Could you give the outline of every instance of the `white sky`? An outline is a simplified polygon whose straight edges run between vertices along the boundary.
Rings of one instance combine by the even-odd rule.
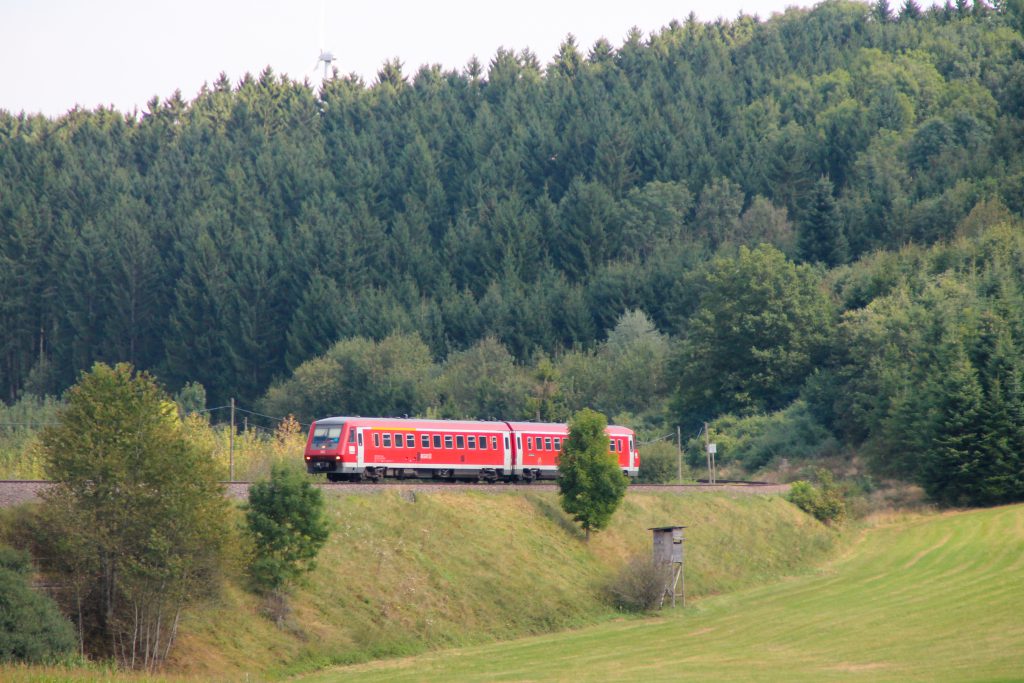
[[[404,64],[404,73],[411,76],[424,62],[460,69],[476,54],[485,68],[499,46],[518,51],[529,46],[546,65],[568,33],[573,33],[584,52],[602,35],[617,47],[634,24],[647,34],[693,11],[703,21],[735,17],[742,11],[765,18],[789,5],[810,6],[812,0],[617,0],[505,0],[497,2],[462,0],[385,1],[299,0],[290,3],[265,0],[173,0],[165,2],[98,0],[0,0],[0,109],[59,116],[77,104],[89,109],[111,105],[122,111],[142,110],[155,94],[163,99],[179,88],[187,101],[193,98],[204,82],[212,83],[223,70],[234,83],[247,71],[258,74],[266,65],[297,80],[307,77],[316,82],[323,69],[313,69],[322,43],[336,55],[338,71],[359,73],[370,84],[383,61],[397,56]]]

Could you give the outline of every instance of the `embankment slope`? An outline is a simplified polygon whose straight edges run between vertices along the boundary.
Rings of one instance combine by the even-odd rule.
[[[608,623],[568,633],[336,670],[309,677],[310,681],[446,680],[621,681],[1017,681],[1024,675],[1024,506],[1016,506],[891,520],[866,531],[860,541],[818,572],[701,601],[696,605],[659,618]]]
[[[211,677],[272,677],[337,664],[552,632],[607,620],[611,609],[600,600],[600,587],[633,555],[650,553],[650,527],[668,524],[687,525],[687,589],[692,596],[726,592],[801,571],[824,560],[835,544],[834,534],[778,497],[718,494],[673,495],[629,494],[610,528],[593,536],[589,544],[560,510],[555,493],[390,492],[328,497],[333,534],[310,581],[289,600],[290,611],[277,623],[261,613],[267,605],[237,588],[230,589],[220,604],[191,613],[186,620],[173,665],[180,673]]]

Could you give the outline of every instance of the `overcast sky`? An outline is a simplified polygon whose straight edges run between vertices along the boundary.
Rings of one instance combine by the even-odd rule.
[[[741,11],[766,18],[790,5],[810,6],[812,1],[762,0],[641,0],[612,2],[601,0],[459,0],[385,1],[297,0],[289,3],[264,0],[174,0],[170,2],[0,0],[0,109],[59,116],[77,104],[89,109],[111,105],[122,111],[142,110],[154,94],[164,98],[179,88],[186,99],[192,99],[204,82],[213,82],[223,70],[234,83],[247,71],[257,73],[268,66],[295,79],[317,79],[323,72],[314,68],[321,46],[334,52],[341,73],[357,72],[370,84],[383,61],[398,56],[408,76],[426,63],[461,69],[474,54],[485,66],[500,46],[518,51],[529,46],[546,65],[566,35],[572,32],[585,52],[602,35],[617,47],[634,24],[646,34],[694,11],[701,20],[736,17]]]

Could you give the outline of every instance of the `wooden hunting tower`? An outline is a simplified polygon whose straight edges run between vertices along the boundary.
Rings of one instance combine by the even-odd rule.
[[[653,534],[653,559],[656,565],[667,567],[666,575],[667,581],[661,600],[662,607],[666,596],[672,596],[672,606],[675,607],[677,596],[681,598],[682,605],[685,606],[684,551],[684,532],[685,526],[665,526],[661,527],[650,528]]]

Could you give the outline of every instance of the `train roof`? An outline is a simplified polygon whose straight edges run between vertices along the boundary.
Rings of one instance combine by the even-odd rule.
[[[428,429],[445,430],[458,429],[472,431],[491,431],[495,430],[508,431],[505,423],[501,421],[436,420],[430,419],[345,416],[337,416],[315,420],[317,426],[351,424],[358,426],[383,426],[396,429]]]
[[[359,426],[382,426],[395,429],[423,429],[446,430],[487,431],[499,430],[506,431],[506,425],[515,431],[540,433],[565,434],[568,428],[565,423],[519,422],[493,420],[489,421],[451,420],[347,416],[336,416],[319,419],[314,422],[318,426],[352,424]],[[634,434],[631,429],[617,425],[608,425],[608,433],[620,435]]]

